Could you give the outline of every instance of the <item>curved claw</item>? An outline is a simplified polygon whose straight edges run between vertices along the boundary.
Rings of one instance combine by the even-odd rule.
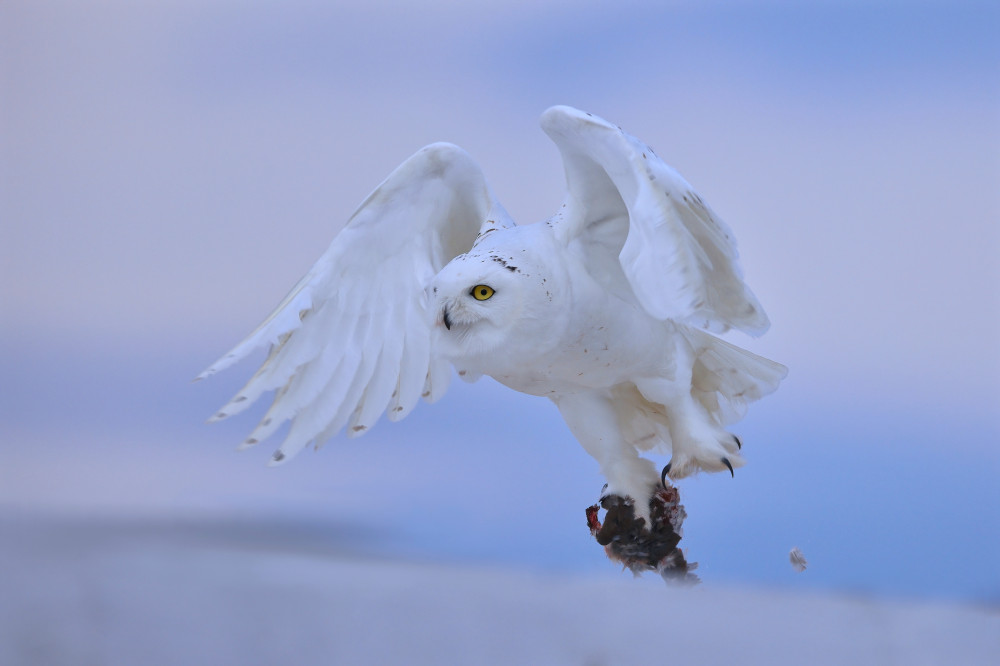
[[[665,488],[667,488],[666,478],[671,468],[671,463],[668,462],[664,467],[661,473],[661,485]]]
[[[734,470],[732,465],[728,458],[724,457],[721,460],[729,470],[731,472],[731,476],[734,477]]]
[[[742,445],[741,441],[739,437],[735,435],[732,435],[732,436],[736,443],[739,450],[740,449],[741,451]]]

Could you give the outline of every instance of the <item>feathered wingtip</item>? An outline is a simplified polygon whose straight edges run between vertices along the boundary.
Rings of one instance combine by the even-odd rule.
[[[246,353],[240,354],[237,347],[218,359],[205,369],[192,380],[192,383],[196,383],[213,375],[220,371],[225,369],[236,363],[247,355]]]
[[[304,313],[312,308],[311,294],[306,287],[312,275],[312,271],[303,277],[257,328],[238,344],[195,377],[191,383],[200,381],[228,368],[246,357],[259,348],[269,345],[273,348],[282,344],[290,332],[299,327]],[[208,419],[210,423],[226,418],[227,414],[225,408]],[[239,395],[229,403],[241,402]]]

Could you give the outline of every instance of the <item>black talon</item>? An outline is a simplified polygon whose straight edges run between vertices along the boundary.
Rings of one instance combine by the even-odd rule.
[[[732,435],[739,449],[741,450],[742,446],[741,441],[738,436],[734,435]]]
[[[724,457],[721,460],[729,470],[731,472],[731,476],[734,477],[734,471],[733,467],[728,458]]]
[[[668,462],[664,467],[661,473],[661,485],[665,488],[667,488],[666,477],[669,472],[671,468],[671,463]]]

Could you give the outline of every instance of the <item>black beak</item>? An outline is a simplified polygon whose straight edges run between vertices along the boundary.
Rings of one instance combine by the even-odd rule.
[[[452,323],[449,314],[447,306],[443,310],[443,321],[446,329],[450,330]]]

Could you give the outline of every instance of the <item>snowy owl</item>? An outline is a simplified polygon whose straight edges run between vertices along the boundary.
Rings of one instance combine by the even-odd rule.
[[[516,226],[496,199],[477,164],[458,146],[441,142],[424,147],[398,167],[367,197],[319,260],[253,333],[200,375],[199,379],[224,369],[259,347],[271,346],[266,361],[241,391],[209,420],[219,420],[240,412],[266,392],[276,390],[272,406],[242,446],[256,445],[291,420],[287,435],[271,462],[284,463],[310,443],[318,446],[345,428],[348,436],[362,435],[385,413],[392,422],[404,418],[422,397],[432,403],[444,394],[454,369],[467,382],[486,375],[514,390],[552,400],[580,444],[597,462],[608,483],[606,493],[636,500],[636,516],[649,518],[646,502],[668,475],[675,480],[698,471],[729,471],[744,464],[740,440],[723,428],[742,417],[747,404],[775,390],[787,369],[714,336],[733,328],[758,336],[770,326],[766,314],[742,278],[732,234],[682,177],[640,141],[598,117],[563,105],[545,111],[540,124],[562,152],[568,191],[560,210],[543,222]],[[670,454],[670,462],[661,474],[640,451]]]

